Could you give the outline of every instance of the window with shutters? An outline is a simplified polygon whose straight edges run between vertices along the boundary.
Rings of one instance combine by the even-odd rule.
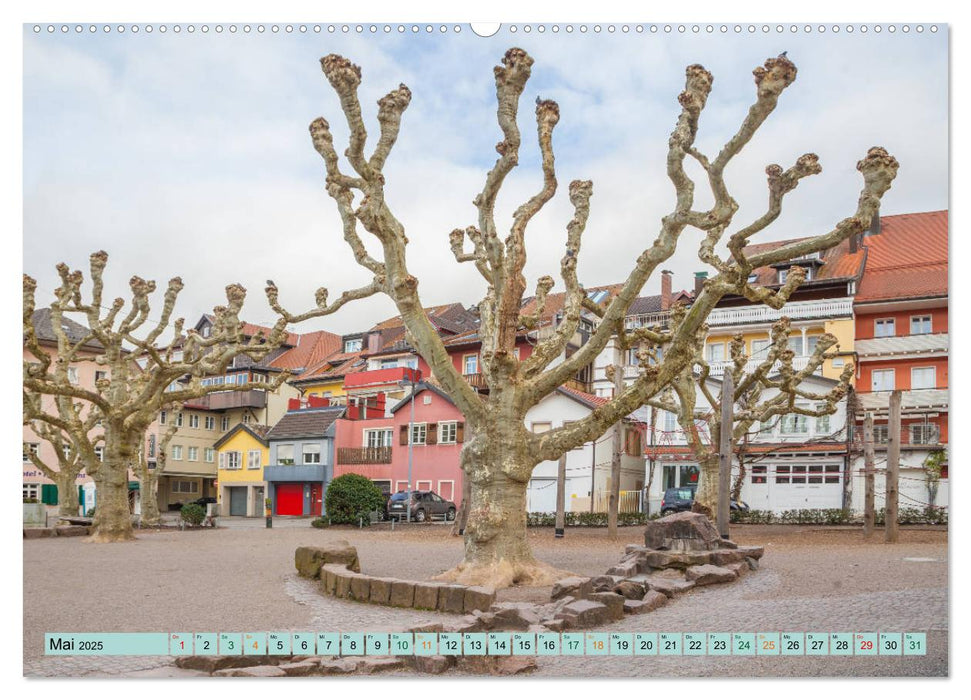
[[[442,444],[453,444],[457,442],[457,422],[451,421],[453,422],[443,422],[439,424],[439,431],[438,442]]]
[[[241,469],[241,452],[237,451],[229,451],[220,456],[225,456],[225,469],[234,470]]]
[[[427,436],[427,423],[413,423],[415,424],[410,424],[411,444],[416,445],[425,445]]]

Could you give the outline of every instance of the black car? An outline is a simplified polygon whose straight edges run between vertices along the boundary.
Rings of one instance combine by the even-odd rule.
[[[435,517],[440,517],[447,521],[454,521],[456,513],[456,507],[454,503],[444,499],[432,491],[416,491],[410,491],[411,499],[411,518],[417,522],[424,522]],[[407,518],[409,492],[401,491],[392,495],[388,503],[388,517],[400,520]]]
[[[663,515],[690,510],[692,505],[697,487],[695,485],[686,487],[670,488],[666,490],[661,502],[661,513]],[[745,511],[749,510],[749,506],[743,502],[732,499],[730,502],[730,509],[734,511]]]

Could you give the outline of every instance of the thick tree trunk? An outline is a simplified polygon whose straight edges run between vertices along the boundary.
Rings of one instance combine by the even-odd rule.
[[[136,454],[136,448],[117,437],[112,437],[110,429],[106,434],[105,460],[98,470],[100,477],[97,483],[97,501],[91,541],[98,542],[114,542],[134,539],[128,496],[128,468]]]
[[[58,491],[58,511],[59,517],[77,517],[79,510],[78,488],[76,482],[76,474],[71,472],[62,472],[57,475],[55,479]]]
[[[145,468],[140,475],[140,527],[158,527],[160,523],[160,515],[157,496],[158,469],[149,469]]]
[[[708,455],[699,462],[699,483],[692,510],[696,512],[704,514],[710,518],[714,518],[717,511],[719,482],[719,456],[716,452]]]
[[[512,440],[493,444],[481,433],[472,443],[468,443],[462,454],[465,476],[472,485],[465,532],[465,557],[459,565],[435,578],[470,585],[481,585],[501,588],[516,585],[536,586],[549,584],[569,574],[534,559],[528,542],[526,528],[526,509],[528,481],[535,463],[524,449],[515,449]],[[509,431],[499,429],[494,440],[513,438]]]

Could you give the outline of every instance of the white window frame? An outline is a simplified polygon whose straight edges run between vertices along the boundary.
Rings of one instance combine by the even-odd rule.
[[[319,443],[305,443],[302,445],[301,456],[301,464],[322,464],[322,445]],[[316,460],[308,460],[308,456],[311,456],[316,454]],[[308,452],[308,448],[316,448],[316,450]]]
[[[95,383],[101,379],[108,379],[108,372],[104,370],[95,370]]]
[[[885,368],[883,369],[874,369],[871,373],[871,391],[890,391],[894,390],[896,385],[895,378],[895,368]],[[878,374],[881,376],[889,376],[890,380],[890,386],[886,387],[877,388],[877,383],[876,379]]]
[[[167,419],[167,411],[163,410],[159,412],[159,424],[162,425],[166,425]]]
[[[478,363],[478,353],[463,355],[463,375],[469,376],[479,374]],[[471,372],[470,369],[470,359],[471,361]]]
[[[29,454],[39,455],[39,443],[29,442],[25,443],[26,449],[23,453],[23,463],[31,463]]]
[[[360,338],[348,340],[344,342],[344,353],[348,353],[359,352],[363,347],[363,339]]]
[[[457,421],[446,421],[444,422],[440,422],[438,428],[438,444],[457,444]]]
[[[421,491],[432,491],[432,480],[417,480],[416,485],[414,490]],[[428,485],[423,488],[423,484]]]
[[[796,435],[805,435],[809,434],[808,416],[796,413],[789,413],[782,416],[780,422],[780,434],[785,436]],[[800,426],[804,427],[801,431],[796,429]]]
[[[183,427],[184,421],[184,415],[181,411],[176,414],[176,426],[179,427]]]
[[[398,480],[396,483],[396,493],[408,489],[408,480]]]
[[[214,416],[207,415],[204,422],[206,430],[211,430],[209,431],[215,430],[215,420]]]
[[[771,339],[766,338],[762,339],[757,338],[751,340],[751,351],[750,358],[754,359],[757,361],[764,360],[767,354],[768,349],[771,345]],[[756,344],[760,344],[757,348]]]
[[[895,321],[895,317],[874,319],[874,338],[889,337],[896,337]],[[885,331],[889,328],[889,333]]]
[[[187,451],[187,461],[198,461],[198,446],[188,446]]]
[[[789,268],[778,269],[778,282],[780,285],[785,284],[786,280],[788,276]]]
[[[920,315],[910,316],[910,335],[920,335],[931,334],[933,331],[933,318],[931,314],[922,314]],[[927,324],[927,331],[915,331],[915,321],[921,322],[926,320]]]
[[[67,374],[69,383],[73,385],[78,385],[80,380],[79,379],[79,373],[77,367],[69,366],[67,369]]]
[[[99,462],[104,462],[104,445],[99,445],[94,447],[94,453]]]
[[[262,452],[258,449],[252,449],[247,451],[247,469],[259,469],[262,465]]]
[[[221,420],[221,431],[225,433],[229,430],[229,416],[223,416]]]
[[[417,423],[409,423],[409,438],[410,444],[417,445],[427,445],[427,423],[423,422]]]
[[[206,447],[204,453],[205,462],[209,463],[213,463],[215,460],[215,456],[216,452],[214,448],[210,447]]]
[[[239,451],[228,451],[222,454],[226,456],[224,462],[225,464],[223,468],[229,470],[238,470],[242,468],[242,453]]]
[[[706,343],[705,352],[705,357],[708,362],[724,362],[726,358],[725,355],[725,345],[724,340],[720,342],[712,342]],[[715,357],[716,353],[714,351],[715,347],[720,348],[720,357]]]
[[[911,389],[932,389],[936,388],[936,366],[927,366],[923,367],[911,367]],[[931,380],[929,385],[923,386],[919,386],[915,380],[915,372],[925,372],[929,370],[931,374],[930,378]]]
[[[172,445],[171,450],[171,459],[181,461],[183,457],[183,445]]]
[[[915,423],[908,426],[910,433],[910,443],[914,445],[932,445],[940,443],[940,426],[936,423],[929,422],[925,423]],[[932,441],[927,438],[932,435],[935,439]]]
[[[39,502],[40,496],[40,483],[23,483],[23,499],[33,499]]]
[[[817,436],[829,435],[832,431],[831,426],[831,420],[834,414],[828,414],[815,417],[814,429]],[[825,406],[825,404],[817,404],[816,410],[822,410]]]
[[[455,480],[438,480],[438,487],[436,493],[445,500],[449,501],[454,502],[455,492]],[[450,494],[449,498],[445,499],[442,495],[443,488],[442,487],[443,484],[450,484]]]
[[[372,448],[391,447],[393,439],[393,428],[376,428],[374,429],[367,429],[363,431],[363,447],[368,448]]]
[[[276,446],[276,452],[277,464],[287,466],[291,466],[296,464],[295,459],[295,445],[291,443],[281,444]],[[280,453],[281,448],[289,448],[290,456],[281,458]]]
[[[195,413],[189,413],[189,428],[199,428],[199,415]]]

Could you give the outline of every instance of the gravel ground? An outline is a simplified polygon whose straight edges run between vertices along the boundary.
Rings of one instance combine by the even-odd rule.
[[[388,529],[315,530],[290,521],[285,527],[266,528],[234,526],[205,531],[165,531],[142,534],[137,542],[96,546],[72,537],[24,541],[24,674],[32,676],[71,676],[164,675],[170,659],[162,657],[46,657],[41,653],[45,631],[253,631],[348,630],[391,631],[452,617],[341,601],[318,595],[313,584],[294,575],[293,548],[346,538],[358,548],[364,572],[421,581],[449,568],[461,559],[462,541],[448,535],[449,526],[433,525]],[[694,590],[649,615],[629,617],[597,631],[928,631],[927,657],[691,657],[540,657],[536,676],[939,676],[948,674],[947,533],[939,529],[902,529],[900,544],[865,543],[858,529],[751,525],[733,527],[733,540],[767,547],[761,568],[734,585]],[[623,528],[618,542],[607,540],[605,530],[571,530],[558,542],[546,528],[529,530],[536,556],[559,568],[596,576],[621,558],[624,544],[641,540],[643,528]],[[500,600],[547,600],[549,589],[503,590]]]

